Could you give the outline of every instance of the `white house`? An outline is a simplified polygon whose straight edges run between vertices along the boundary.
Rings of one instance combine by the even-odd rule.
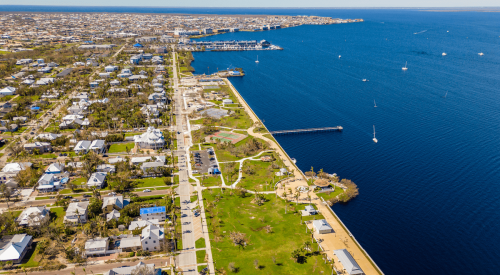
[[[40,178],[38,182],[38,186],[37,189],[41,192],[51,192],[56,190],[54,174],[43,174]]]
[[[100,238],[90,239],[85,242],[85,255],[88,256],[102,255],[106,255],[108,251],[109,242],[109,238],[105,237],[107,238]]]
[[[318,234],[322,234],[333,233],[334,231],[333,229],[324,218],[320,220],[314,220],[313,222],[313,226],[316,231]]]
[[[108,65],[110,66],[106,66],[105,69],[106,72],[110,72],[110,73],[118,70],[118,66],[114,66]]]
[[[105,140],[93,140],[91,144],[90,145],[89,150],[95,151],[94,152],[99,154],[100,153],[104,153],[106,148],[105,144]]]
[[[224,99],[223,102],[224,105],[231,104],[233,104],[233,101],[230,99]]]
[[[62,134],[46,133],[42,133],[44,134],[39,134],[36,138],[36,139],[47,140],[51,141],[56,139],[62,136]]]
[[[74,150],[76,154],[80,154],[80,153],[84,154],[88,153],[89,150],[92,143],[91,141],[83,140],[81,141],[79,141],[74,148]]]
[[[16,264],[21,262],[26,253],[29,249],[31,245],[32,241],[32,236],[25,234],[18,234],[16,235],[6,235],[1,238],[0,243],[0,261],[2,262],[11,261]]]
[[[122,251],[135,251],[140,250],[142,249],[141,238],[140,236],[132,237],[134,236],[130,236],[126,238],[122,238],[120,241],[120,249],[122,249]]]
[[[8,86],[9,87],[6,87],[2,89],[0,89],[0,97],[6,96],[13,95],[15,94],[16,88]]]
[[[153,127],[148,127],[147,132],[142,134],[143,135],[138,135],[134,136],[134,141],[139,148],[154,149],[163,148],[163,147],[165,143],[162,131]]]
[[[95,187],[99,189],[103,188],[106,180],[107,174],[108,173],[100,172],[96,172],[92,174],[87,183],[88,188]]]
[[[159,222],[158,219],[151,219],[149,220],[144,220],[136,221],[132,221],[130,225],[129,226],[128,230],[132,231],[133,230],[144,227],[150,225],[154,225],[159,226]]]
[[[141,238],[141,242],[143,250],[148,251],[157,251],[161,249],[161,246],[164,242],[165,235],[162,229],[154,225],[147,225],[142,231]]]
[[[358,264],[352,256],[347,250],[348,249],[340,249],[338,250],[333,250],[334,254],[338,259],[338,263],[339,261],[342,265],[345,272],[350,275],[363,275],[365,274]]]
[[[145,221],[150,220],[157,220],[160,222],[164,222],[166,219],[166,209],[164,205],[160,207],[141,208],[140,211],[141,220]]]
[[[63,172],[64,172],[65,165],[61,163],[51,163],[45,171],[46,174],[59,174]]]
[[[88,208],[88,206],[90,202],[86,201],[88,202],[78,202],[70,203],[67,208],[65,217],[64,218],[64,223],[72,224],[77,225],[78,223],[82,223],[82,224],[87,222]]]
[[[129,275],[133,273],[137,269],[141,268],[146,267],[151,270],[155,270],[153,271],[155,272],[150,275],[159,275],[162,273],[161,269],[155,269],[155,264],[146,264],[140,261],[137,265],[133,266],[126,266],[118,267],[111,269],[103,274],[104,275]]]
[[[114,210],[107,214],[106,215],[106,221],[108,222],[112,220],[118,220],[120,217],[120,212],[115,209],[112,209]]]
[[[17,222],[22,226],[40,226],[38,225],[43,224],[46,222],[50,219],[50,215],[49,210],[44,206],[40,206],[42,207],[30,207],[23,210],[23,211],[17,219]]]
[[[313,215],[317,214],[317,210],[315,210],[313,206],[309,205],[307,205],[303,211],[302,209],[302,216],[306,216]]]

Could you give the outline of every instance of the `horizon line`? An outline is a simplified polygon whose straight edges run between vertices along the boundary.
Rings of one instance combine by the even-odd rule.
[[[373,7],[318,7],[263,7],[258,6],[248,7],[242,7],[218,6],[214,7],[194,6],[117,6],[95,5],[32,5],[28,5],[18,4],[16,5],[8,4],[6,5],[0,5],[0,7],[11,7],[15,6],[32,7],[119,7],[142,8],[193,8],[216,9],[231,9],[235,8],[242,9],[256,9],[254,8],[263,9],[431,9],[463,9],[480,8],[484,9],[493,8],[500,8],[500,5],[496,6],[454,6],[444,7],[440,6],[432,7],[427,6],[427,7]]]

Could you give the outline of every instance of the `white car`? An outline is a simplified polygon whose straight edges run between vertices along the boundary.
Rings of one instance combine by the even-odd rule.
[[[150,189],[147,189],[143,190],[143,192],[151,192],[151,190]]]

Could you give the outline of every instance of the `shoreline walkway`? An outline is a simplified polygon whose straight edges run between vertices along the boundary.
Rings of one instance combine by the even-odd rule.
[[[365,252],[346,228],[344,228],[343,223],[334,214],[333,210],[320,199],[316,194],[311,192],[311,197],[312,201],[329,224],[334,229],[335,233],[331,234],[324,234],[317,236],[324,240],[320,243],[330,259],[334,259],[337,270],[343,270],[337,259],[333,254],[333,250],[344,249],[348,250],[366,275],[384,274]],[[260,133],[254,133],[254,126],[247,131],[250,135],[267,141],[272,149],[276,150],[279,155],[283,157],[284,164],[293,174],[297,180],[288,184],[287,187],[294,188],[301,186],[307,185],[307,181],[305,176],[299,168],[293,163],[288,155],[275,140],[272,140]],[[264,125],[229,80],[224,79],[242,105],[254,123],[259,123]],[[286,190],[281,189],[277,191],[282,197]],[[299,200],[299,202],[305,203],[309,203],[309,200]]]

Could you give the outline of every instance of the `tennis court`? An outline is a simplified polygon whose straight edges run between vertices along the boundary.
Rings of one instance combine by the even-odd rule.
[[[213,142],[214,140],[218,140],[222,142],[230,142],[234,144],[242,140],[247,137],[246,135],[235,133],[220,131],[221,132],[217,132],[212,135],[206,137],[206,142]]]

